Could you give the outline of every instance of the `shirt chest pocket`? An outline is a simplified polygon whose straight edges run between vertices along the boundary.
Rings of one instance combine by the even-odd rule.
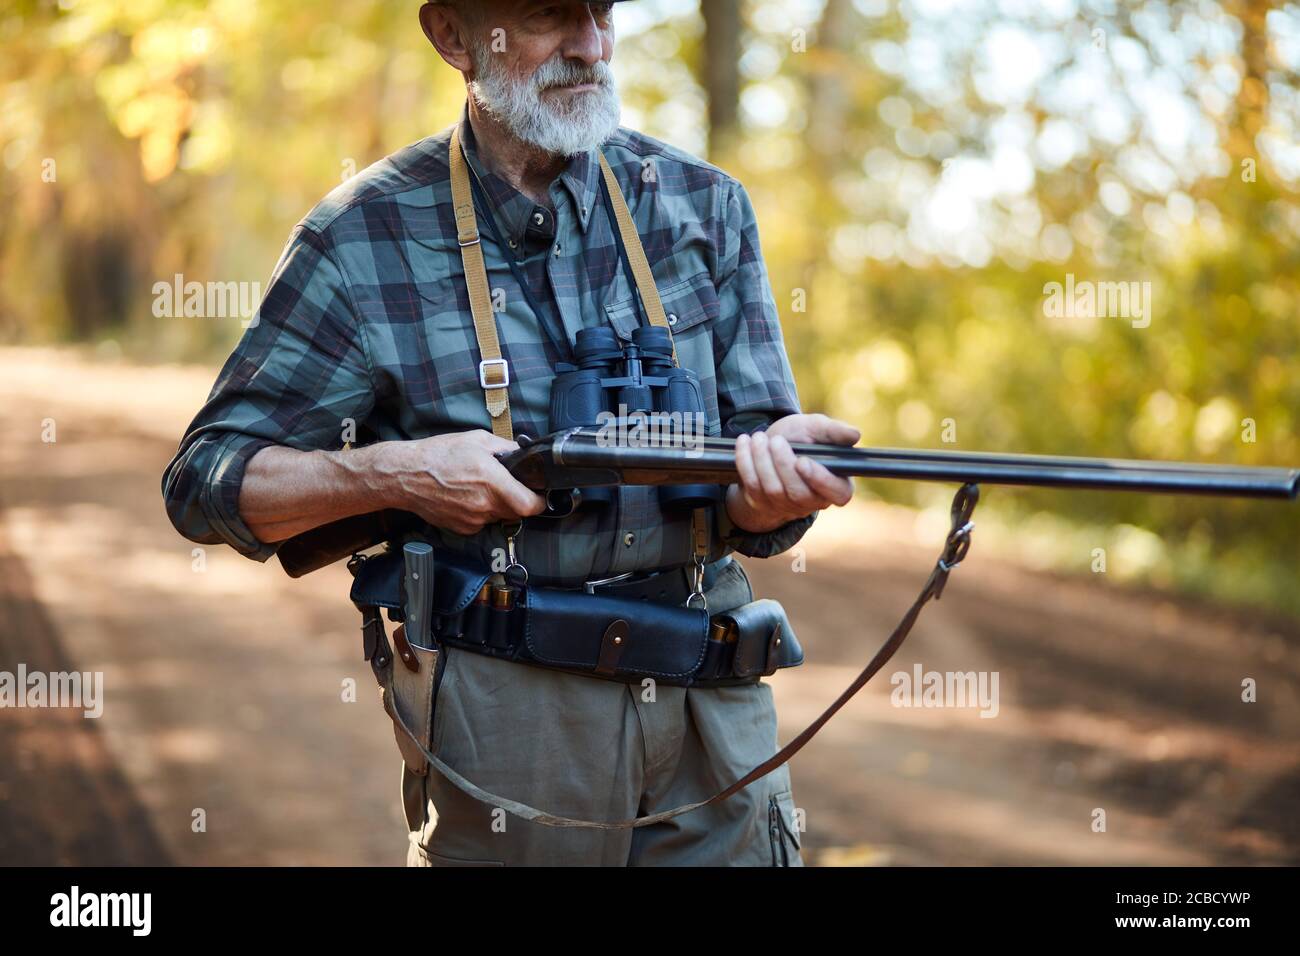
[[[674,340],[694,329],[717,318],[719,303],[710,275],[701,273],[659,289],[660,297]],[[627,298],[605,306],[606,315],[622,341],[630,340],[632,332],[642,322],[635,298]]]

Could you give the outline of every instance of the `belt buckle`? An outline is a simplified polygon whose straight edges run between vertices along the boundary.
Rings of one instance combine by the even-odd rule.
[[[634,570],[617,575],[601,579],[594,579],[583,582],[582,589],[589,594],[595,594],[595,589],[599,587],[631,578],[636,573]]]

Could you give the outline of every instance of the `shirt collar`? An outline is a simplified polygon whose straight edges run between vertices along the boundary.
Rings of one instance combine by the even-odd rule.
[[[591,216],[600,200],[599,185],[600,167],[597,150],[592,150],[573,157],[558,179],[568,191],[573,201],[583,230],[587,230]]]
[[[460,123],[460,134],[469,163],[481,182],[489,200],[494,206],[493,212],[514,240],[520,241],[536,204],[504,180],[487,169],[477,156],[477,146],[466,108]],[[555,181],[569,193],[582,230],[586,232],[592,215],[597,205],[601,201],[599,188],[600,167],[597,150],[574,155]]]

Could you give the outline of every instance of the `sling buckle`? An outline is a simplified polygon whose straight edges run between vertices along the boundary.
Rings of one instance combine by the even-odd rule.
[[[484,390],[502,388],[506,388],[510,382],[509,366],[504,358],[481,360],[478,368],[480,385]],[[499,367],[502,381],[495,383],[489,383],[487,379],[487,371],[489,367]]]

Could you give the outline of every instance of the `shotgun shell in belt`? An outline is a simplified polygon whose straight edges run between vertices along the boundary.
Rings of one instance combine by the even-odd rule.
[[[489,603],[492,586],[490,582],[486,582],[481,588],[474,599],[474,603],[486,605]]]
[[[491,586],[491,607],[495,610],[509,610],[513,608],[514,603],[515,589],[508,586]]]
[[[730,643],[736,641],[735,623],[728,619],[716,619],[711,622],[709,637],[710,640],[722,643]]]

